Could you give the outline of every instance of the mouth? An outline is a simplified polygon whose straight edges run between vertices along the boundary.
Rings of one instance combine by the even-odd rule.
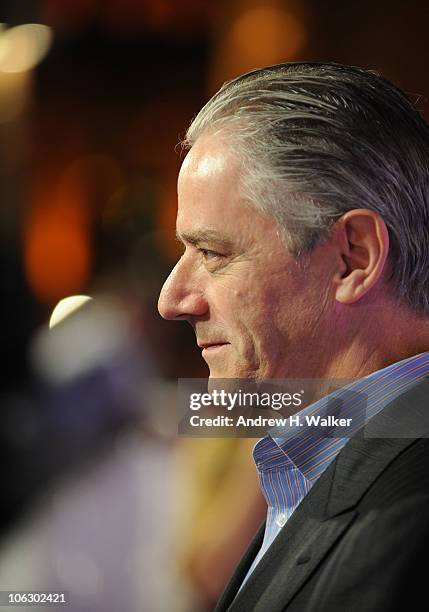
[[[222,348],[229,345],[231,343],[225,342],[212,342],[210,343],[198,342],[198,346],[203,349],[202,353],[213,352]]]

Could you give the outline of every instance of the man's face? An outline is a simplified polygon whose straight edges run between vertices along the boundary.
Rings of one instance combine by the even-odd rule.
[[[305,273],[287,250],[281,239],[279,227],[274,218],[260,213],[241,197],[239,187],[243,169],[237,156],[219,137],[206,135],[200,138],[188,154],[181,168],[178,183],[177,236],[184,246],[183,254],[163,286],[159,300],[159,312],[165,319],[187,320],[195,330],[198,345],[202,348],[202,356],[209,366],[211,378],[248,378],[257,380],[315,375],[313,364],[320,366],[321,355],[326,351],[322,338],[328,327],[327,304],[328,266],[317,248],[311,256],[308,268]]]

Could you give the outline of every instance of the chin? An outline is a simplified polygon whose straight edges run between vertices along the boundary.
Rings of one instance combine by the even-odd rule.
[[[209,380],[224,379],[236,378],[238,377],[233,374],[232,374],[227,371],[214,371],[210,370],[209,376]]]
[[[221,367],[217,368],[213,367],[209,369],[209,379],[231,379],[248,378],[236,368],[232,367]]]
[[[209,377],[209,381],[211,380],[216,381],[214,380],[244,381],[248,381],[257,380],[258,376],[253,372],[244,371],[236,370],[231,369],[231,370],[214,371],[210,370]]]
[[[230,379],[253,380],[258,379],[259,372],[260,368],[250,362],[240,359],[227,361],[227,359],[222,360],[218,359],[216,363],[212,362],[210,366],[207,362],[209,369],[209,379]]]

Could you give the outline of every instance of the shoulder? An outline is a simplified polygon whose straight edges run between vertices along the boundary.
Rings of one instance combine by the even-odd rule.
[[[395,457],[377,477],[367,491],[360,504],[361,510],[368,508],[378,508],[388,510],[414,500],[413,503],[426,504],[429,496],[429,439],[417,439]]]

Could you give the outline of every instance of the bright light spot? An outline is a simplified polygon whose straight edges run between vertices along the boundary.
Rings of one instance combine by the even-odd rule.
[[[34,337],[30,349],[30,359],[35,371],[40,378],[52,384],[62,384],[85,375],[110,362],[118,355],[129,350],[131,337],[130,323],[126,310],[114,300],[98,298],[85,305],[80,300],[91,299],[86,296],[75,296],[61,301],[52,314],[49,330],[43,325]],[[79,303],[72,303],[77,298]],[[61,324],[57,324],[61,319]]]
[[[54,309],[50,318],[49,324],[49,328],[51,329],[84,304],[93,299],[89,296],[81,295],[74,295],[76,296],[71,296],[60,301]]]
[[[50,48],[53,36],[52,29],[45,25],[39,24],[25,24],[19,26],[8,28],[0,27],[0,72],[11,73],[22,72],[33,69],[45,56]]]

